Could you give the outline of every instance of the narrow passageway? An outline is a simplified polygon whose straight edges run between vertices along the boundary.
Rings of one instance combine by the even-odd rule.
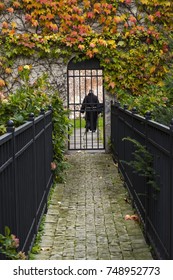
[[[110,154],[83,152],[79,151],[66,156],[70,166],[65,175],[65,183],[57,185],[53,194],[46,218],[44,233],[42,237],[40,254],[36,255],[36,259],[55,260],[75,259],[76,260],[119,260],[138,259],[150,260],[152,257],[149,248],[144,239],[139,223],[132,220],[124,220],[126,214],[133,215],[134,211],[126,199],[128,195]]]

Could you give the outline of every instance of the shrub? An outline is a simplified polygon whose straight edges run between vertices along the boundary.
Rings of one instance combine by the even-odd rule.
[[[21,86],[17,89],[15,93],[11,93],[6,97],[1,91],[0,96],[0,135],[4,134],[6,130],[6,124],[9,119],[13,120],[15,127],[20,125],[27,121],[30,113],[34,113],[37,117],[40,113],[40,109],[48,107],[48,105],[52,105],[53,111],[53,139],[54,161],[54,168],[51,169],[54,170],[56,180],[57,179],[62,179],[60,173],[65,166],[64,161],[64,153],[66,146],[66,142],[68,130],[69,121],[68,120],[68,111],[64,109],[62,100],[60,98],[58,92],[53,89],[49,83],[47,74],[44,74],[34,81],[32,83],[30,80],[31,65],[25,65],[18,68],[20,79],[21,77]]]
[[[28,117],[31,112],[38,116],[41,108],[50,105],[50,98],[48,94],[49,90],[49,85],[47,82],[47,76],[45,73],[32,83],[29,82],[30,69],[28,65],[24,65],[29,68],[23,68],[19,70],[20,76],[22,80],[22,85],[17,89],[15,93],[10,93],[6,98],[1,91],[0,100],[0,132],[1,136],[5,131],[5,127],[7,122],[9,118],[14,121],[15,126],[18,126],[22,124],[27,121]]]
[[[152,119],[164,125],[169,126],[173,117],[173,108],[172,106],[168,107],[159,106],[155,107],[152,113]]]
[[[19,239],[13,234],[11,234],[10,229],[7,227],[5,227],[5,234],[0,234],[0,253],[4,255],[5,255],[6,259],[13,260],[25,260],[26,258],[25,253],[20,251],[19,253],[18,251],[19,243]]]
[[[52,105],[53,111],[53,147],[54,153],[53,157],[55,165],[53,166],[57,168],[51,168],[55,170],[54,171],[56,180],[61,181],[62,181],[62,177],[61,175],[66,165],[65,161],[64,160],[64,154],[66,147],[66,142],[68,134],[68,128],[70,124],[68,117],[68,110],[64,109],[62,100],[59,98],[58,93],[54,93],[51,98]]]

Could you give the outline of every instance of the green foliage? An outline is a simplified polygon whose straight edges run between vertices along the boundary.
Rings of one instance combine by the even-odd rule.
[[[66,149],[67,138],[68,134],[68,127],[70,127],[70,125],[68,117],[69,111],[63,108],[63,103],[58,94],[59,93],[54,93],[51,97],[51,102],[53,110],[53,138],[54,156],[54,161],[57,167],[54,171],[56,180],[61,181],[62,179],[62,172],[65,167],[66,167],[66,163],[64,160],[64,153]]]
[[[18,251],[19,243],[19,239],[13,234],[11,234],[10,230],[6,225],[4,235],[2,234],[0,234],[0,253],[1,253],[7,258],[5,259],[14,260],[22,260],[26,259],[26,257],[24,253],[20,251],[19,253]]]
[[[154,107],[152,111],[152,118],[156,121],[168,126],[169,126],[171,121],[173,117],[173,66],[170,61],[170,69],[165,78],[164,81],[163,91],[165,96],[163,97],[164,103],[160,102],[157,103],[157,106]]]
[[[152,114],[152,118],[153,120],[162,124],[168,126],[170,125],[171,121],[173,118],[173,107],[171,106],[169,107],[157,106],[153,109]]]
[[[41,249],[40,244],[42,236],[44,232],[45,219],[46,217],[44,214],[43,217],[42,217],[38,232],[37,233],[36,240],[35,238],[34,244],[32,248],[30,253],[29,254],[28,258],[30,259],[28,260],[33,260],[35,259],[35,255],[39,253]]]
[[[122,90],[118,91],[117,95],[118,99],[119,100],[120,100],[122,105],[126,104],[128,105],[128,109],[130,110],[134,107],[136,107],[138,112],[144,116],[147,111],[151,111],[152,112],[158,106],[166,107],[167,106],[168,98],[166,97],[166,93],[162,87],[156,86],[146,86],[145,89],[145,93],[146,94],[133,96],[127,92]]]
[[[117,97],[120,102],[121,100],[122,105],[126,104],[128,105],[128,109],[130,110],[134,107],[136,107],[139,114],[144,115],[147,111],[151,111],[151,116],[153,120],[162,124],[169,126],[170,123],[173,117],[173,68],[171,64],[170,66],[170,70],[165,77],[165,78],[160,86],[156,85],[146,85],[145,88],[145,93],[146,94],[133,96],[126,91],[121,89],[122,90],[117,91]]]
[[[160,122],[163,124],[169,125],[171,118],[171,114],[173,103],[173,68],[172,59],[171,59],[161,66],[166,70],[164,75],[160,74],[160,81],[157,83],[149,82],[143,83],[142,89],[132,93],[131,95],[131,91],[124,88],[117,89],[117,96],[118,100],[122,105],[127,104],[130,111],[134,107],[136,107],[139,113],[144,115],[148,111],[152,111],[152,117],[155,121]],[[170,33],[167,42],[169,46],[170,56],[173,49],[173,44],[172,33]],[[153,63],[153,67],[150,68],[151,73],[149,74],[154,74],[155,67],[159,67]],[[152,60],[148,59],[146,63],[150,64]],[[164,51],[164,44],[163,46],[163,53]],[[160,115],[158,114],[160,110]]]
[[[49,86],[47,80],[47,75],[40,76],[37,80],[32,83],[29,82],[29,78],[30,72],[28,69],[23,69],[20,73],[21,80],[22,82],[22,86],[18,88],[15,93],[11,92],[8,97],[1,98],[0,105],[0,133],[3,134],[5,129],[4,129],[6,124],[9,119],[13,120],[16,127],[24,123],[28,118],[31,111],[37,117],[41,108],[47,107],[50,103],[50,98],[47,93],[49,90]]]
[[[129,162],[123,161],[124,163],[133,168],[134,172],[138,174],[138,175],[146,178],[146,183],[152,187],[155,189],[153,190],[159,191],[159,189],[156,181],[156,177],[158,177],[153,167],[153,158],[149,151],[147,150],[145,146],[141,145],[138,141],[129,137],[125,137],[127,138],[123,138],[123,141],[127,141],[131,142],[134,146],[135,147],[135,151],[132,154],[134,158],[134,159]]]
[[[53,110],[53,139],[54,161],[55,165],[52,169],[55,175],[55,178],[59,180],[62,179],[60,174],[65,166],[64,157],[64,152],[66,148],[66,142],[69,122],[68,117],[68,110],[64,109],[62,100],[60,98],[58,92],[54,91],[49,83],[47,74],[44,74],[38,78],[38,79],[31,83],[30,78],[30,65],[26,65],[18,70],[21,78],[22,86],[18,88],[15,93],[10,93],[8,97],[3,96],[0,100],[0,135],[4,134],[6,124],[9,119],[13,120],[15,127],[20,125],[27,121],[30,113],[34,113],[35,117],[40,114],[40,109],[48,107],[51,103]]]

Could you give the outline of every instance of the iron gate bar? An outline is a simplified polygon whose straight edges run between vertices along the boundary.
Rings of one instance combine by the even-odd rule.
[[[94,70],[97,69],[102,69],[104,68],[100,67],[100,63],[98,59],[96,58],[94,58],[86,60],[76,61],[76,58],[74,58],[69,62],[68,66],[68,70],[72,70],[91,69],[91,70],[94,69]]]
[[[69,135],[68,150],[79,150],[94,149],[96,150],[101,149],[105,149],[105,145],[104,116],[104,99],[103,76],[103,70],[100,66],[98,59],[93,59],[80,62],[76,62],[73,58],[73,60],[69,62],[68,69],[68,75],[67,79],[68,83],[67,85],[68,91],[68,107],[71,113],[70,113],[69,117],[72,121],[73,125],[73,133],[70,137]],[[94,90],[94,94],[99,98],[103,109],[102,113],[103,117],[103,128],[100,130],[99,121],[100,118],[98,118],[97,130],[94,134],[88,133],[84,127],[84,122],[80,110],[83,101],[86,96],[89,89]],[[102,138],[101,140],[100,134],[102,134]]]

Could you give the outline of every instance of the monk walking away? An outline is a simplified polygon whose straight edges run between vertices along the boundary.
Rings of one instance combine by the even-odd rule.
[[[89,90],[89,92],[87,96],[85,96],[84,100],[83,100],[80,112],[83,114],[84,113],[85,113],[85,117],[86,125],[85,124],[86,132],[90,131],[95,132],[97,127],[97,122],[99,113],[101,113],[101,108],[100,106],[98,97],[94,94],[93,90]]]

